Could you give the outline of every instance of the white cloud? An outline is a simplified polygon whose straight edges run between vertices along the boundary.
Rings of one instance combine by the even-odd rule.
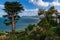
[[[21,13],[18,14],[21,16],[36,16],[37,14],[38,8],[34,9],[26,9]],[[1,17],[6,14],[3,10],[2,10],[4,7],[4,5],[0,5],[0,8],[3,8],[1,9],[0,10],[1,10],[0,13],[0,17]]]
[[[38,8],[34,9],[25,9],[25,11],[38,11]]]
[[[5,8],[3,7],[5,6],[0,4],[0,8]]]
[[[0,12],[0,17],[3,17],[1,16],[6,15],[6,13],[4,12]]]
[[[21,16],[37,16],[38,14],[37,15],[38,9],[37,8],[35,9],[25,9],[25,11],[24,12],[19,14]]]
[[[32,2],[35,0],[30,0]]]
[[[49,6],[49,2],[44,2],[41,0],[30,0],[30,2],[34,3],[32,4],[36,4],[36,5],[45,7]]]
[[[58,0],[55,0],[51,3],[49,4],[52,6],[60,6],[60,2],[59,4]]]
[[[45,2],[42,0],[30,0],[30,3],[31,1],[34,5],[35,4],[39,6],[48,7],[49,5],[52,6],[60,6],[60,2],[59,4],[58,0],[54,0],[53,2]]]
[[[21,13],[18,14],[21,16],[37,16],[38,14],[37,15],[38,9],[37,8],[35,9],[26,9]],[[6,14],[6,11],[5,13],[2,9],[0,12],[0,17],[1,17]]]

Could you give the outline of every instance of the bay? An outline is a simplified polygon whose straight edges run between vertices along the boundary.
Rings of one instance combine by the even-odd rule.
[[[39,18],[38,17],[34,17],[30,16],[32,17],[28,16],[30,17],[26,16],[24,16],[20,18],[16,24],[16,30],[23,30],[30,24],[37,24],[39,20]],[[4,18],[0,18],[0,32],[11,31],[12,27],[10,24],[10,26],[6,26],[3,22],[4,22]]]

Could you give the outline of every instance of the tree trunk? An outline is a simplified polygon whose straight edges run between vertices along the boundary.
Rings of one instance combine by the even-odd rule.
[[[15,36],[15,24],[14,15],[12,15],[12,35],[11,33],[12,40],[14,40]]]
[[[12,14],[12,33],[15,33],[15,25],[14,16]]]

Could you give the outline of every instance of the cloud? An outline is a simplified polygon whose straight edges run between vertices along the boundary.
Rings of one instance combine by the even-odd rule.
[[[4,17],[2,16],[7,14],[5,12],[0,12],[0,17]]]
[[[38,8],[34,9],[25,9],[25,11],[38,11]]]
[[[58,0],[55,0],[51,3],[49,4],[52,6],[60,6],[60,2],[59,4]]]
[[[18,15],[22,16],[37,16],[38,14],[37,15],[38,9],[37,8],[35,9],[24,9],[26,10]]]
[[[32,3],[37,5],[40,6],[46,7],[49,6],[49,2],[45,2],[41,0],[30,0],[31,3],[32,1]]]
[[[34,9],[26,9],[21,13],[18,14],[21,16],[36,16],[37,14],[38,8]],[[3,10],[2,10],[4,7],[4,5],[0,5],[0,8],[3,8],[1,9],[0,10],[0,17],[1,17],[6,14]]]
[[[45,2],[42,0],[29,0],[30,2],[36,5],[44,7],[48,7],[49,5],[52,6],[60,6],[60,2],[59,4],[58,0],[54,0],[53,2]]]
[[[5,6],[0,4],[0,8],[5,8],[3,7]]]

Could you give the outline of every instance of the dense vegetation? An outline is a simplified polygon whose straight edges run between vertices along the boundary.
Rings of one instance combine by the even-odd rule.
[[[37,23],[37,25],[30,25],[25,29],[25,35],[23,37],[25,37],[26,38],[26,40],[28,39],[28,40],[60,40],[60,27],[59,26],[60,26],[60,23],[57,22],[57,19],[60,19],[58,18],[58,11],[54,8],[54,6],[51,7],[49,8],[48,11],[43,10],[42,11],[39,9],[39,11],[38,11],[38,16],[39,16],[43,14],[45,17],[43,19],[41,19],[41,21],[39,23]],[[57,16],[55,17],[55,16],[52,16],[53,14],[56,14]],[[39,14],[41,12],[41,14]],[[54,20],[55,18],[56,20]],[[23,40],[25,40],[24,38]],[[42,12],[43,11],[43,13]],[[40,11],[40,12],[39,11]],[[59,21],[60,21],[60,20]]]

